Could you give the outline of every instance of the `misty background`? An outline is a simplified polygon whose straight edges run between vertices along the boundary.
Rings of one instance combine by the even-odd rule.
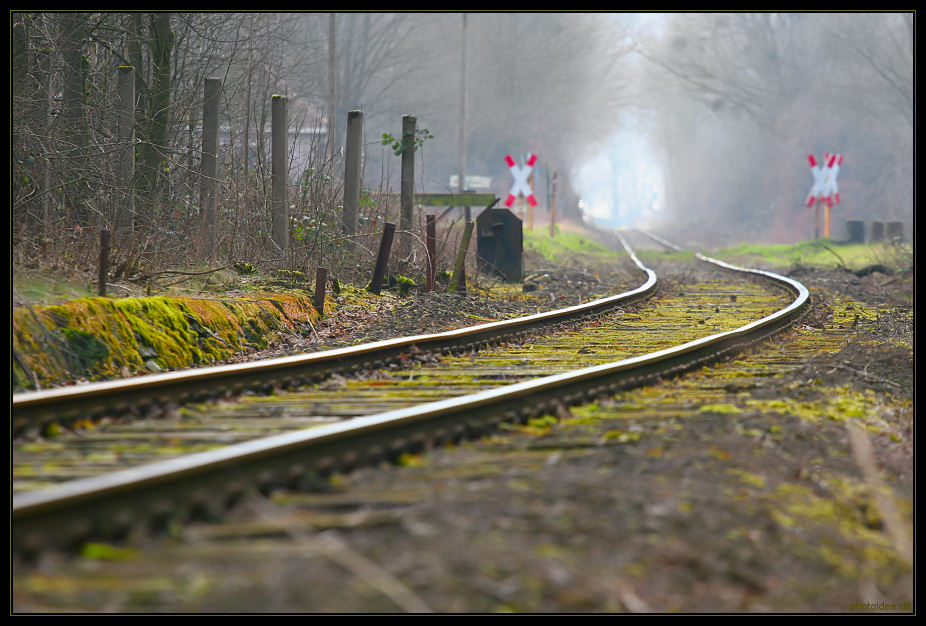
[[[68,53],[67,36],[82,44],[88,100],[113,90],[115,65],[129,62],[136,67],[136,93],[145,95],[151,124],[137,126],[145,145],[161,144],[176,162],[168,176],[181,177],[181,155],[188,154],[187,171],[197,169],[193,150],[205,76],[222,77],[222,164],[268,164],[269,141],[255,129],[269,126],[271,94],[288,95],[289,124],[310,142],[295,149],[291,177],[296,181],[323,158],[328,177],[338,178],[348,110],[364,112],[364,188],[398,190],[400,162],[382,137],[400,137],[402,114],[413,114],[425,134],[416,158],[416,188],[422,192],[449,192],[461,165],[460,123],[465,133],[465,174],[489,180],[479,191],[506,197],[513,181],[503,157],[537,154],[534,183],[539,223],[544,223],[553,174],[558,175],[558,212],[611,227],[642,225],[698,242],[723,243],[740,239],[789,243],[813,237],[814,216],[804,203],[813,181],[806,156],[840,152],[845,157],[838,180],[842,203],[833,210],[833,237],[844,237],[843,219],[900,220],[913,232],[913,13],[338,13],[173,13],[165,14],[15,14],[13,20],[14,224],[49,216],[55,162],[48,147],[68,131],[65,117],[56,117],[62,98],[68,115],[68,75],[54,68]],[[103,107],[90,105],[88,133],[102,146],[111,140]],[[156,55],[168,52],[170,76],[160,76]],[[157,105],[155,88],[169,84],[169,104]],[[176,179],[170,188],[174,203],[184,201]],[[64,56],[43,60],[45,49],[61,49]],[[249,183],[243,178],[235,193],[245,198]],[[80,200],[93,211],[89,186]],[[334,143],[326,140],[333,112]]]
[[[492,177],[492,191],[504,198],[512,182],[503,155],[537,154],[535,193],[545,209],[552,171],[565,183],[560,211],[582,207],[586,215],[607,226],[663,225],[667,230],[705,238],[717,228],[724,238],[789,242],[813,237],[813,211],[803,204],[813,181],[806,156],[840,152],[845,158],[838,180],[842,203],[833,209],[834,237],[843,237],[842,219],[903,220],[911,233],[913,208],[913,15],[888,13],[520,14],[472,13],[463,18],[461,14],[346,14],[336,16],[338,112],[361,108],[365,114],[367,153],[365,181],[373,185],[380,179],[397,188],[395,159],[376,145],[382,133],[400,134],[401,114],[412,113],[435,137],[424,144],[419,185],[425,191],[448,191],[450,177],[458,172],[462,57],[466,37],[465,131],[467,175]],[[324,106],[327,15],[298,15],[293,20],[295,45],[288,85]],[[338,138],[343,137],[344,115],[338,115]]]

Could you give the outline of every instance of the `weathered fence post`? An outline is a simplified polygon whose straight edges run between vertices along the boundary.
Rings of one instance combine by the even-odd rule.
[[[433,292],[436,269],[436,221],[435,216],[430,214],[426,216],[426,235],[425,239],[427,254],[426,285],[426,292]]]
[[[287,140],[286,97],[278,94],[272,96],[271,120],[271,156],[272,224],[271,239],[283,255],[287,252],[289,231],[289,210],[287,200]]]
[[[110,237],[110,231],[103,228],[100,232],[100,252],[98,272],[98,294],[101,298],[106,296],[106,284],[109,267]]]
[[[220,96],[222,85],[222,78],[206,77],[204,83],[203,126],[201,163],[200,197],[201,217],[200,239],[201,243],[200,254],[201,259],[211,258],[215,252],[216,198],[218,143],[219,124],[218,119]]]
[[[402,128],[401,179],[401,197],[399,230],[400,228],[399,257],[404,260],[410,253],[412,244],[410,231],[413,220],[414,196],[414,159],[416,132],[416,117],[412,115],[404,115]]]
[[[454,267],[454,272],[450,287],[450,291],[454,291],[466,293],[465,259],[469,243],[475,222],[469,221],[465,226]]]
[[[385,274],[386,269],[396,228],[395,224],[387,222],[384,226],[382,237],[372,278],[369,288],[370,292],[379,295],[383,278]]]
[[[343,230],[346,235],[353,235],[357,233],[361,190],[360,171],[363,124],[363,112],[355,110],[348,112],[345,150],[343,216]]]
[[[324,314],[324,306],[327,278],[328,272],[327,268],[319,267],[316,270],[316,278],[314,295],[313,299],[313,303],[316,309],[320,314]]]
[[[119,205],[116,211],[115,221],[117,242],[121,240],[134,229],[134,189],[133,184],[135,160],[134,132],[135,124],[135,86],[134,67],[121,65],[118,69],[118,87],[119,107],[117,117],[117,140],[121,152],[119,162],[118,186],[121,191],[119,198]]]

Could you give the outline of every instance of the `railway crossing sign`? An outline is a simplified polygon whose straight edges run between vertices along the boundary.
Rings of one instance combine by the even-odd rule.
[[[822,162],[818,165],[813,155],[808,155],[808,159],[814,179],[814,183],[808,196],[806,202],[807,207],[811,207],[818,199],[831,207],[834,202],[838,205],[840,201],[836,179],[844,156],[826,153]]]
[[[525,165],[521,166],[517,165],[513,157],[509,154],[504,158],[514,179],[514,182],[508,196],[505,201],[506,207],[511,207],[517,198],[519,194],[525,196],[530,206],[534,208],[538,203],[534,196],[528,181],[529,176],[537,159],[537,155],[528,154],[525,161]]]
[[[814,182],[805,202],[807,207],[816,206],[816,225],[815,236],[819,236],[819,206],[818,202],[824,204],[824,237],[830,237],[830,212],[832,205],[840,203],[837,181],[837,177],[843,159],[843,155],[825,153],[822,162],[818,165],[812,153],[808,157]]]
[[[836,181],[843,158],[841,154],[835,156],[831,162],[830,167],[831,172],[830,177],[830,182],[831,188],[829,189],[831,196],[834,199],[835,205],[840,203],[838,188]]]

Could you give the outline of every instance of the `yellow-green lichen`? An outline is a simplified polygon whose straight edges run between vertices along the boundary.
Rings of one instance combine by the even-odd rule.
[[[12,317],[12,386],[15,391],[53,386],[77,379],[97,380],[142,373],[210,364],[252,348],[264,348],[280,332],[301,333],[311,332],[312,322],[319,317],[308,297],[288,294],[268,294],[245,299],[207,299],[187,297],[107,298],[80,298],[56,305],[14,307]]]

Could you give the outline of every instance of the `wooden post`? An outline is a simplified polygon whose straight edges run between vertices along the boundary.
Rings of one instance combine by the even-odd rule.
[[[831,233],[830,232],[830,226],[831,208],[829,204],[824,204],[824,229],[823,233],[825,238],[829,238]]]
[[[813,239],[820,239],[820,202],[817,200],[813,200],[813,212],[814,216],[813,231]]]
[[[316,278],[314,295],[313,299],[313,303],[316,309],[320,314],[324,314],[324,306],[327,278],[328,270],[322,267],[316,268]]]
[[[386,222],[385,224],[375,266],[371,282],[369,287],[369,291],[375,294],[379,295],[383,278],[384,277],[396,228],[395,224]]]
[[[101,298],[106,296],[106,285],[109,266],[110,238],[110,231],[103,228],[100,232],[100,252],[98,272],[98,294]]]
[[[426,286],[426,292],[431,292],[434,287],[436,268],[436,261],[435,257],[436,251],[436,223],[435,216],[430,214],[426,216],[426,238],[425,236],[427,255]]]
[[[527,205],[527,227],[529,231],[533,231],[533,224],[534,208],[532,204],[528,200]],[[534,187],[534,174],[532,170],[529,176],[529,180],[528,184],[531,191],[533,191]]]
[[[272,96],[271,118],[271,150],[272,226],[271,239],[282,254],[287,253],[289,234],[289,211],[287,199],[287,140],[286,97],[278,94]]]
[[[414,196],[414,159],[416,131],[416,117],[412,115],[404,115],[402,128],[401,181],[401,196],[399,228],[401,232],[399,243],[399,258],[404,259],[410,255],[412,243],[410,232],[413,220]]]
[[[118,69],[118,86],[119,108],[117,115],[117,140],[121,153],[119,161],[118,187],[121,191],[115,218],[117,240],[121,241],[127,235],[132,232],[134,225],[134,194],[133,187],[135,156],[134,134],[135,122],[135,88],[134,67],[121,65]]]
[[[556,208],[557,178],[557,175],[555,171],[552,180],[552,192],[549,200],[550,212],[550,236],[554,238],[555,234]]]
[[[466,292],[465,259],[469,243],[475,222],[470,221],[466,223],[454,267],[454,272],[450,287],[450,291]]]
[[[202,149],[200,172],[201,242],[201,259],[210,259],[215,253],[216,195],[218,141],[219,126],[218,115],[222,82],[221,78],[207,77],[204,82],[203,126]]]
[[[343,230],[346,235],[353,235],[357,233],[361,188],[360,175],[363,123],[363,112],[355,110],[348,111],[345,153],[344,179],[343,220]]]

